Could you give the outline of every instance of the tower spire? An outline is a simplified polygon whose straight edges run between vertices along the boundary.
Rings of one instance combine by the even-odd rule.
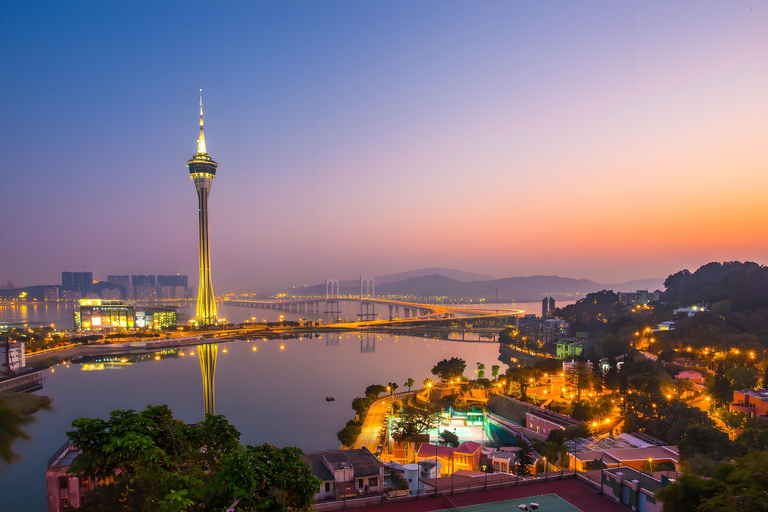
[[[200,103],[199,101],[200,109],[199,137],[197,141],[198,143],[198,149],[197,153],[206,154],[207,152],[205,141],[204,131],[203,114],[202,89],[200,89]]]

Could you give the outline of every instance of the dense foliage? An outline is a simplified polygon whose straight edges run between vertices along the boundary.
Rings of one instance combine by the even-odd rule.
[[[466,360],[459,358],[453,357],[450,359],[444,359],[436,364],[432,369],[431,373],[438,376],[443,380],[447,380],[462,377],[466,367]]]
[[[759,265],[753,262],[743,262],[733,261],[724,263],[714,262],[704,265],[693,273],[687,270],[683,270],[668,277],[664,284],[667,289],[662,296],[662,300],[680,305],[687,305],[703,302],[711,305],[726,300],[734,311],[753,311],[768,307],[768,267]]]
[[[310,508],[320,483],[301,459],[302,451],[295,447],[277,448],[270,445],[244,446],[239,443],[240,433],[221,416],[207,415],[205,421],[192,426],[175,419],[167,406],[148,406],[145,411],[121,410],[113,411],[108,420],[85,418],[75,420],[67,436],[82,452],[75,458],[69,472],[95,478],[104,482],[91,492],[80,510],[93,511],[209,511],[235,507],[239,510],[304,510]]]

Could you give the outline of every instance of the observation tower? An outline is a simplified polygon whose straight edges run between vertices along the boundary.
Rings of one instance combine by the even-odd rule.
[[[201,89],[200,102],[200,110],[199,133],[197,152],[187,164],[191,178],[195,185],[198,196],[199,230],[199,276],[198,295],[196,311],[196,320],[198,326],[216,325],[217,313],[212,286],[210,266],[208,226],[208,200],[212,182],[215,177],[218,164],[209,156],[207,152],[204,134],[202,96]]]

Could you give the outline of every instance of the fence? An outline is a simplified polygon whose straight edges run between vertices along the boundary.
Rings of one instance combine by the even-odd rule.
[[[441,498],[447,509],[456,510],[448,496],[455,494],[460,494],[543,483],[549,481],[577,478],[577,474],[572,471],[563,471],[550,473],[539,477],[499,482],[486,482],[485,478],[481,477],[473,478],[478,482],[466,482],[454,485],[448,484],[439,484],[437,489],[416,495],[411,494],[400,497],[389,497],[385,494],[354,499],[325,502],[316,504],[317,512],[326,512],[366,507],[378,504],[389,503],[404,503],[408,501],[431,498]],[[578,478],[582,479],[587,478],[579,473]],[[593,486],[597,483],[589,481]]]

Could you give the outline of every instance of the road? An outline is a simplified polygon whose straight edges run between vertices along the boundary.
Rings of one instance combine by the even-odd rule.
[[[359,435],[354,447],[356,450],[366,446],[371,452],[376,453],[379,444],[382,444],[380,440],[380,434],[383,420],[386,416],[387,407],[393,400],[401,400],[410,394],[414,394],[416,391],[395,394],[394,397],[387,396],[376,401],[370,407],[363,425],[361,434]]]

